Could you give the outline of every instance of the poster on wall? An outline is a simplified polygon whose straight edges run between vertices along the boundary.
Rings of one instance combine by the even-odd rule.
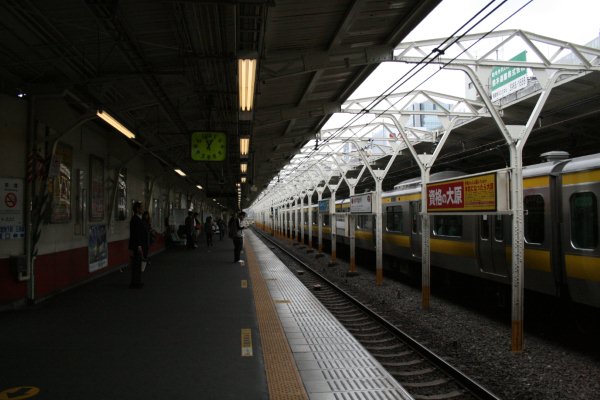
[[[101,221],[104,217],[104,163],[102,159],[94,156],[90,156],[90,180],[89,178],[90,186],[90,221]]]
[[[88,246],[89,272],[93,272],[107,266],[108,264],[108,252],[107,245],[106,226],[103,224],[99,224],[95,225],[90,225],[89,229]]]
[[[77,169],[74,176],[75,180],[75,214],[74,235],[85,235],[84,223],[86,203],[86,191],[84,183],[85,174],[83,170]]]
[[[120,221],[126,220],[128,215],[127,198],[127,169],[121,169],[117,175],[116,200],[115,216],[115,220]]]
[[[71,188],[72,178],[71,174],[73,155],[73,150],[71,146],[58,142],[56,149],[49,171],[48,190],[51,196],[51,206],[50,223],[66,223],[70,221],[71,217]]]
[[[0,240],[20,239],[24,238],[25,234],[23,219],[23,187],[24,183],[23,179],[15,178],[0,178],[0,194],[1,198],[0,205]]]

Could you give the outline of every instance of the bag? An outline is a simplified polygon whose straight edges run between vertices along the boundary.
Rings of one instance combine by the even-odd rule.
[[[231,218],[228,224],[228,234],[229,238],[235,238],[237,234],[237,221],[235,218]]]

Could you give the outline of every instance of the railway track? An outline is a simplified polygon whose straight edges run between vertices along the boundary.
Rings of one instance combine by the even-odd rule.
[[[270,249],[274,251],[297,276],[346,328],[388,371],[416,399],[431,400],[453,399],[457,400],[478,399],[483,400],[499,398],[441,358],[386,320],[385,316],[378,315],[368,305],[362,303],[328,280],[302,261],[258,230],[254,231],[268,243]]]

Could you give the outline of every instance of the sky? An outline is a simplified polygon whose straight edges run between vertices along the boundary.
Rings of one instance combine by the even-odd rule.
[[[475,27],[468,33],[479,33],[489,31],[525,4],[522,10],[502,24],[495,30],[519,29],[556,39],[579,44],[585,44],[600,34],[600,0],[508,0],[502,6],[483,22]],[[445,38],[451,35],[487,4],[491,0],[444,0],[425,20],[410,33],[403,42],[437,38]],[[379,95],[410,68],[398,63],[382,63],[350,98],[365,98]],[[444,71],[425,83],[421,88],[460,96],[464,96],[464,73]],[[400,88],[398,92],[406,92],[411,90],[423,80],[422,77]],[[484,13],[485,13],[503,2],[496,0]],[[432,67],[430,72],[440,68]]]

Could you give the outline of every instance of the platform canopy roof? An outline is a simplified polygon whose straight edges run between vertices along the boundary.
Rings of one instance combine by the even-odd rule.
[[[369,74],[440,1],[436,0],[301,0],[97,0],[4,0],[0,4],[0,91],[5,94],[31,96],[61,93],[81,113],[100,108],[109,112],[135,133],[137,143],[161,161],[167,169],[179,168],[186,172],[190,183],[204,187],[204,195],[232,208],[237,206],[237,184],[241,179],[239,135],[251,137],[247,183],[242,185],[243,203],[248,204],[314,135]],[[227,159],[223,162],[193,161],[190,156],[190,134],[196,131],[221,131],[227,134]],[[254,57],[259,61],[253,113],[239,114],[237,59],[241,57]]]
[[[402,180],[419,176],[414,155],[407,151],[407,142],[424,155],[432,154],[443,137],[445,149],[438,149],[441,168],[477,172],[508,166],[506,144],[488,109],[490,105],[500,112],[506,125],[524,125],[531,115],[541,91],[555,74],[550,96],[538,120],[524,156],[528,164],[539,162],[541,153],[553,150],[568,150],[573,156],[600,151],[600,141],[595,133],[600,109],[596,104],[599,97],[600,48],[575,44],[519,30],[508,30],[467,35],[455,38],[442,38],[399,44],[392,61],[416,65],[409,73],[416,75],[423,69],[425,80],[432,74],[431,70],[425,71],[424,66],[434,64],[439,66],[438,71],[469,68],[486,89],[483,94],[473,90],[468,94],[469,99],[415,88],[407,92],[398,92],[399,84],[380,96],[346,100],[339,111],[347,115],[336,128],[320,130],[314,137],[271,182],[257,201],[279,201],[303,188],[327,187],[331,181],[336,188],[337,177],[355,177],[361,173],[363,166],[389,170],[388,189]],[[510,76],[520,69],[526,72],[522,86],[506,95],[493,98],[493,71],[502,71]],[[498,58],[498,52],[505,53],[505,47],[520,49],[522,56],[505,60]],[[365,174],[357,185],[358,189],[373,190],[372,174]],[[435,120],[435,128],[431,129],[418,124],[425,117]],[[472,81],[464,75],[465,83]],[[490,99],[487,105],[483,97]]]

